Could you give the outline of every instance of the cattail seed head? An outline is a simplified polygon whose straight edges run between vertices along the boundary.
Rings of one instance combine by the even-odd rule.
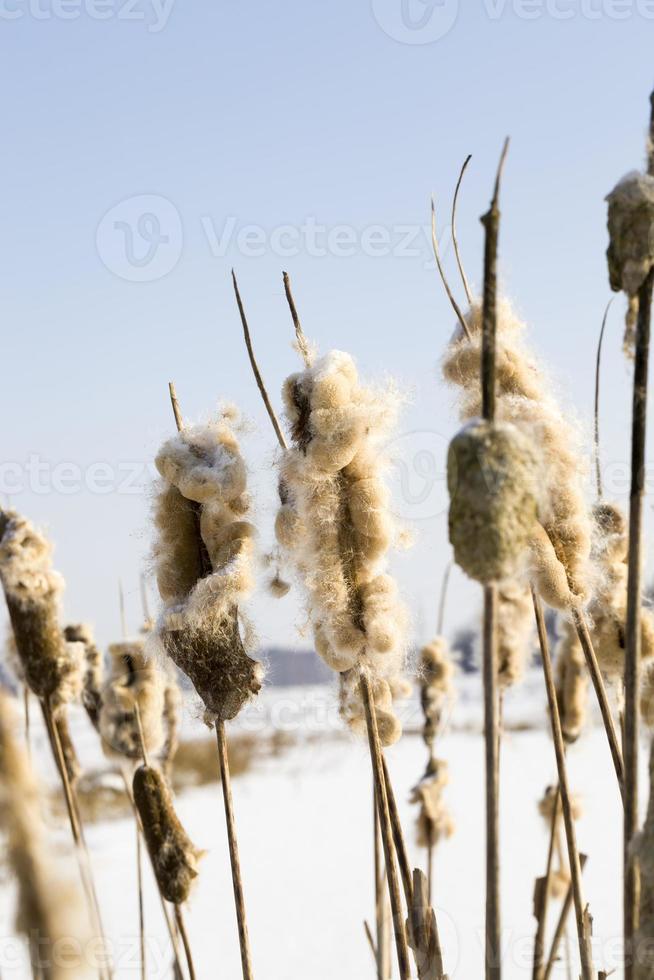
[[[86,624],[70,624],[65,627],[64,634],[67,643],[82,643],[84,660],[82,703],[94,728],[98,728],[100,711],[102,703],[102,691],[104,672],[103,657],[94,640],[91,627]]]
[[[444,707],[453,694],[453,678],[454,670],[447,641],[442,637],[438,636],[423,647],[420,653],[418,672],[421,696],[421,703],[424,719],[422,734],[423,739],[430,751],[440,724]]]
[[[252,589],[253,526],[247,519],[249,504],[246,485],[246,470],[233,429],[234,413],[227,409],[216,422],[183,430],[164,444],[155,461],[162,478],[157,497],[155,516],[157,539],[155,550],[159,590],[165,605],[156,632],[169,657],[190,679],[205,705],[207,721],[232,719],[261,688],[263,667],[247,655],[239,627],[238,607]]]
[[[450,494],[449,532],[457,563],[472,578],[484,583],[504,581],[515,575],[522,566],[537,512],[534,480],[536,461],[530,445],[517,428],[507,423],[495,425],[478,419],[466,425],[451,441],[448,454],[448,487]]]
[[[14,511],[0,512],[0,577],[4,590],[18,654],[21,661],[25,682],[37,697],[48,701],[53,708],[78,697],[81,690],[81,664],[74,648],[67,645],[58,622],[60,596],[63,589],[63,579],[52,569],[50,544],[29,522]]]
[[[105,750],[109,755],[117,754],[133,760],[142,759],[141,732],[147,754],[158,754],[164,743],[163,717],[164,705],[164,684],[161,672],[153,661],[145,656],[143,641],[124,642],[109,645],[111,672],[108,682],[104,688],[99,723]]]
[[[610,242],[607,252],[610,284],[614,291],[624,291],[629,296],[635,296],[654,263],[654,177],[632,171],[625,176],[607,196],[608,208],[608,226]]]
[[[167,675],[164,693],[163,723],[165,737],[160,756],[161,763],[165,774],[169,775],[172,770],[174,760],[179,744],[179,733],[181,725],[182,697],[177,679],[171,672]]]
[[[161,773],[153,767],[142,765],[135,770],[133,781],[134,801],[140,817],[147,846],[161,894],[168,901],[177,905],[184,903],[188,898],[193,881],[197,876],[200,853],[190,841],[175,812],[169,791]]]
[[[569,745],[577,740],[586,721],[589,679],[583,651],[573,624],[567,619],[562,622],[562,635],[558,645],[556,663],[556,690],[563,736]]]
[[[507,583],[499,587],[498,596],[497,628],[498,634],[498,680],[501,687],[505,689],[517,683],[522,677],[530,656],[534,622],[532,598],[530,589],[523,586]]]
[[[420,806],[416,824],[416,841],[418,846],[425,847],[435,846],[441,840],[452,836],[455,829],[454,822],[442,799],[442,791],[449,781],[447,762],[432,757],[424,776],[412,790],[410,802]]]

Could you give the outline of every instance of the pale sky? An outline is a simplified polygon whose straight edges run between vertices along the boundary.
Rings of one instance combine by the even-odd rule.
[[[503,188],[500,254],[503,287],[516,302],[570,412],[590,431],[594,352],[601,316],[608,297],[604,197],[625,171],[641,166],[653,78],[654,3],[643,0],[500,0],[387,0],[278,3],[186,0],[0,0],[2,122],[0,221],[3,437],[0,495],[49,531],[56,544],[56,565],[67,578],[66,615],[93,621],[104,644],[119,634],[117,581],[123,579],[131,627],[139,623],[138,579],[149,549],[148,492],[153,454],[173,427],[166,382],[174,378],[185,416],[201,419],[223,398],[237,402],[253,427],[242,443],[251,471],[263,549],[272,541],[275,440],[249,371],[228,273],[237,270],[260,362],[276,405],[283,378],[298,367],[280,274],[289,270],[305,330],[321,349],[348,349],[367,380],[392,374],[410,396],[393,451],[404,462],[394,482],[396,509],[416,529],[416,547],[392,562],[413,615],[415,637],[423,641],[435,628],[437,590],[448,558],[443,468],[446,445],[457,426],[452,395],[440,382],[438,365],[454,321],[429,257],[429,197],[435,192],[444,220],[456,176],[466,153],[473,155],[460,200],[459,236],[469,277],[480,281],[482,232],[478,219],[488,204],[502,139],[513,138]],[[621,354],[622,302],[618,299],[610,316],[603,376],[602,427],[607,494],[624,502],[628,488],[630,368]],[[301,645],[297,598],[256,600],[249,611],[263,644]],[[479,611],[479,589],[455,572],[447,618],[450,629],[470,621]],[[449,250],[445,264],[462,300]]]

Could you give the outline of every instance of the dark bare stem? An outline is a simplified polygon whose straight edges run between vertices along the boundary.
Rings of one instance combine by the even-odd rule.
[[[360,687],[365,714],[368,738],[383,848],[386,866],[386,872],[392,915],[399,970],[400,980],[410,980],[409,958],[398,876],[395,861],[392,830],[387,791],[384,775],[382,754],[375,712],[373,706],[369,679],[365,671],[360,670]]]
[[[216,720],[215,727],[216,731],[219,763],[228,839],[232,879],[236,912],[241,957],[242,973],[244,980],[252,980],[253,976],[242,879],[233,806],[230,775],[224,722]]]
[[[181,905],[174,904],[174,910],[175,918],[178,930],[181,937],[185,953],[189,975],[189,980],[196,980],[191,948],[186,928]]]
[[[564,745],[548,641],[541,602],[533,586],[532,595],[544,674],[557,767],[562,811],[565,830],[574,901],[583,980],[594,980],[595,976],[594,972],[582,890],[581,868],[571,804]]]
[[[573,601],[570,610],[579,641],[583,651],[600,710],[621,794],[624,798],[624,769],[623,758],[605,686],[597,660],[583,610]]]
[[[246,348],[254,376],[265,407],[276,434],[281,449],[287,449],[286,441],[270,399],[253,350],[250,332],[235,274],[232,269],[233,286],[240,316]]]
[[[24,733],[27,756],[30,763],[32,758],[31,747],[30,720],[30,690],[27,684],[24,684],[23,689],[24,723]]]
[[[542,976],[544,956],[544,945],[551,877],[557,832],[559,811],[560,792],[558,786],[555,793],[551,819],[550,834],[545,876],[538,880],[536,887],[535,907],[537,918],[537,930],[534,945],[534,955],[532,975],[533,980],[542,980]]]
[[[603,342],[608,315],[613,300],[611,299],[606,306],[602,321],[598,342],[596,356],[595,379],[594,412],[594,448],[595,462],[597,499],[601,500],[603,496],[601,469],[600,439],[599,428],[600,379],[601,355]]]
[[[311,367],[312,361],[311,351],[307,340],[302,328],[292,293],[289,275],[287,272],[283,272],[283,281],[285,293],[294,326],[298,348],[299,351],[307,368]]]
[[[136,828],[136,854],[137,876],[138,900],[139,924],[140,954],[141,959],[140,964],[141,980],[146,980],[147,973],[146,968],[145,916],[143,882],[142,845],[141,840],[140,830],[137,823]]]
[[[567,920],[573,904],[573,886],[571,881],[569,886],[562,906],[550,949],[544,973],[543,974],[543,980],[550,980],[551,974],[557,958],[558,950],[561,940],[565,932]],[[584,854],[579,855],[580,868],[583,872],[588,857]]]
[[[640,288],[635,351],[632,419],[631,478],[629,519],[629,541],[624,683],[625,687],[625,728],[624,751],[625,776],[624,861],[624,912],[625,978],[629,980],[633,975],[634,950],[633,945],[634,934],[638,926],[638,869],[631,856],[633,839],[638,829],[638,764],[640,656],[641,651],[642,531],[642,504],[644,490],[648,368],[652,296],[654,285],[654,267]]]
[[[390,966],[388,954],[388,928],[386,911],[387,905],[385,882],[385,869],[382,857],[382,848],[380,836],[379,819],[373,783],[373,815],[374,849],[375,901],[376,947],[376,963],[378,980],[387,980]]]
[[[472,295],[462,262],[460,255],[456,231],[456,211],[459,192],[463,177],[467,167],[471,159],[470,153],[466,158],[463,164],[457,181],[453,198],[451,216],[451,233],[457,264],[464,288],[468,304],[472,305]]]
[[[484,724],[486,787],[486,933],[485,950],[486,980],[501,980],[500,858],[499,853],[499,759],[500,737],[498,688],[497,679],[498,645],[497,628],[498,597],[497,586],[491,583],[484,586],[483,660]],[[484,420],[493,423],[495,416],[496,382],[497,274],[497,260],[500,214],[499,209],[499,192],[502,172],[508,148],[508,138],[504,144],[499,164],[490,209],[481,219],[485,230],[481,368],[482,407]]]
[[[445,569],[442,582],[440,596],[438,613],[437,632],[439,636],[443,634],[444,622],[445,606],[446,602],[448,585],[452,568],[452,561],[449,561]]]
[[[437,233],[435,203],[432,197],[431,206],[431,229],[432,245],[438,271],[445,291],[465,336],[471,342],[472,338],[469,329],[462,312],[454,297],[444,272],[444,270],[441,259]]]
[[[171,403],[177,429],[180,433],[184,428],[183,419],[177,397],[174,383],[171,381],[168,386]]]

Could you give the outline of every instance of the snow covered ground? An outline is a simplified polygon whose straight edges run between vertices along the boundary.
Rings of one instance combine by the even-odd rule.
[[[272,725],[286,729],[296,742],[275,759],[265,755],[233,783],[256,978],[260,980],[358,980],[374,977],[371,954],[364,937],[363,920],[372,917],[371,786],[367,746],[341,733],[333,693],[322,689],[271,689],[237,726],[267,736]],[[451,780],[446,796],[456,821],[456,836],[438,847],[435,869],[435,900],[448,975],[459,980],[475,980],[483,975],[484,871],[484,785],[478,677],[463,678],[450,732],[442,737],[438,754],[449,761]],[[541,679],[536,672],[509,700],[506,710],[507,732],[502,749],[502,888],[505,979],[530,977],[533,935],[532,896],[534,878],[544,872],[547,833],[535,806],[545,786],[555,780],[554,752],[545,725]],[[595,965],[620,975],[620,926],[621,828],[617,790],[603,731],[594,726],[569,753],[571,783],[584,799],[584,815],[578,825],[579,848],[589,856],[585,877],[586,898],[594,918]],[[240,969],[220,788],[216,784],[187,792],[178,799],[178,811],[194,843],[208,851],[186,915],[199,976],[238,980]],[[137,977],[139,968],[133,822],[120,820],[89,826],[87,833],[107,931],[111,939],[119,978]],[[417,735],[408,733],[387,755],[415,865],[425,860],[412,841],[413,811],[406,800],[425,763],[424,746]],[[169,948],[161,911],[148,867],[146,897],[149,978],[170,977]],[[12,936],[13,889],[4,881],[0,895],[0,970],[3,980],[22,980],[30,974]],[[74,720],[84,759],[99,762],[93,734],[80,716]],[[41,733],[35,731],[35,754],[41,765],[47,765]],[[65,826],[51,831],[60,848],[68,847]],[[187,716],[185,734],[199,734],[200,723]],[[418,723],[415,706],[408,705],[407,729]],[[562,965],[553,975],[567,976]]]

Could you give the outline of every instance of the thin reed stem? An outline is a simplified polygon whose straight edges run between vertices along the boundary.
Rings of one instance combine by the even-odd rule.
[[[185,953],[189,975],[189,980],[196,980],[196,976],[192,956],[192,952],[181,906],[176,903],[173,907],[177,928],[181,937]]]
[[[76,853],[81,880],[87,902],[91,923],[102,943],[103,953],[107,952],[107,943],[102,924],[99,904],[92,873],[88,849],[84,838],[78,805],[73,787],[70,782],[61,743],[49,700],[41,699],[41,706],[51,748],[61,781],[64,799]],[[100,977],[110,977],[114,974],[109,963],[98,965],[98,973]]]
[[[184,425],[180,407],[177,396],[174,383],[172,381],[168,383],[170,399],[177,429],[180,433],[183,429]]]
[[[594,445],[596,488],[597,497],[598,501],[602,499],[603,493],[601,470],[600,438],[599,425],[600,383],[601,354],[606,325],[609,311],[613,300],[611,299],[607,304],[604,313],[597,345],[595,373],[594,416]]]
[[[437,267],[444,289],[465,336],[471,343],[472,339],[471,334],[462,312],[455,299],[446,277],[441,259],[437,233],[435,201],[432,196],[431,205],[431,230],[432,246]]]
[[[499,852],[499,759],[500,737],[498,683],[498,635],[497,631],[498,603],[497,585],[491,583],[484,587],[483,656],[484,720],[486,787],[486,917],[485,960],[486,980],[501,980],[500,857]],[[485,230],[481,368],[482,414],[485,420],[492,423],[495,417],[496,389],[497,271],[497,259],[500,215],[499,208],[499,192],[502,172],[508,148],[508,138],[504,144],[499,163],[490,208],[481,220]]]
[[[312,363],[311,351],[307,340],[302,328],[292,293],[289,275],[287,272],[283,272],[283,281],[285,293],[294,326],[298,348],[306,367],[309,368]]]
[[[240,948],[243,980],[252,980],[253,976],[243,888],[234,815],[227,747],[224,722],[217,720],[215,724],[221,780],[229,847],[229,851]]]
[[[146,966],[145,918],[142,864],[142,846],[140,830],[136,824],[136,856],[137,878],[138,900],[139,924],[140,954],[141,960],[140,964],[141,978],[145,980],[147,975]]]
[[[30,722],[30,690],[27,684],[23,684],[23,691],[24,725],[24,734],[27,758],[31,765],[32,758]]]
[[[378,980],[388,980],[390,970],[388,937],[387,906],[385,883],[385,869],[382,859],[379,820],[374,784],[372,798],[373,806],[374,862],[375,890],[376,959],[377,975]]]
[[[456,185],[452,203],[451,218],[451,232],[456,260],[468,304],[472,304],[472,295],[466,274],[465,273],[459,250],[456,229],[456,212],[459,192],[463,177],[467,167],[471,159],[471,154],[469,154],[462,165]]]
[[[625,775],[624,858],[624,912],[625,980],[631,980],[636,950],[633,949],[634,934],[638,926],[638,869],[632,857],[632,843],[638,828],[638,765],[640,705],[639,700],[641,642],[642,571],[642,507],[645,477],[645,457],[648,369],[652,296],[654,285],[654,271],[653,267],[640,290],[636,335],[633,392],[630,505],[629,510],[629,539],[624,681],[625,691],[625,728],[624,751]],[[653,124],[654,128],[654,103],[653,99]]]
[[[582,972],[582,980],[594,980],[595,976],[592,961],[589,931],[582,891],[581,868],[571,804],[564,745],[547,634],[541,602],[532,585],[532,595],[546,688],[553,739],[555,751],[562,811],[566,838],[574,902]]]
[[[550,980],[551,975],[555,964],[558,952],[558,948],[566,930],[566,925],[569,914],[573,904],[573,886],[571,882],[567,890],[557,923],[552,941],[543,976],[543,980]],[[581,853],[579,857],[580,869],[583,870],[587,861],[587,855]]]
[[[257,363],[252,344],[250,332],[235,274],[232,269],[233,286],[240,316],[246,348],[255,380],[276,435],[282,450],[287,448],[286,440],[269,397],[265,384]]]
[[[384,775],[382,754],[369,679],[365,671],[360,670],[360,686],[365,714],[371,760],[386,868],[386,873],[392,914],[400,980],[410,980],[409,958],[398,876],[395,864],[393,838],[386,782]]]
[[[439,603],[437,627],[437,633],[439,636],[443,634],[445,610],[448,586],[452,568],[452,561],[449,561],[445,569],[442,582]]]
[[[597,698],[621,794],[624,799],[624,769],[623,756],[615,726],[606,689],[597,660],[583,610],[580,605],[573,601],[570,608],[572,618]]]
[[[544,945],[551,877],[557,832],[559,811],[560,791],[557,785],[554,799],[551,820],[549,842],[545,876],[538,880],[535,905],[537,912],[537,930],[534,945],[534,954],[532,974],[533,980],[542,980],[542,976],[544,956]]]

